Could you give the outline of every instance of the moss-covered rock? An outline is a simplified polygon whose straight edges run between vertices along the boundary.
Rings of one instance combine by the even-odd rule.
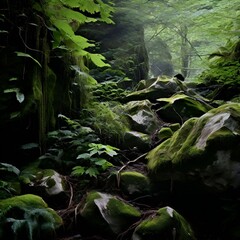
[[[120,188],[122,192],[128,196],[133,197],[137,197],[141,196],[143,197],[148,194],[150,194],[151,187],[150,186],[150,182],[147,176],[146,176],[139,172],[131,171],[124,171],[126,172],[122,172],[120,176]]]
[[[143,100],[141,101],[131,101],[124,105],[123,108],[128,119],[130,124],[130,129],[134,131],[138,131],[144,133],[151,134],[153,133],[159,128],[160,122],[155,112],[151,109],[152,105],[150,101],[148,100]]]
[[[185,219],[184,217],[180,215],[177,211],[168,206],[161,208],[149,217],[140,223],[136,228],[132,236],[132,240],[145,240],[160,239],[189,240],[194,240],[196,239],[194,235],[193,231],[189,223]]]
[[[148,167],[150,175],[153,179],[161,179],[165,178],[169,179],[175,176],[183,175],[190,171],[193,175],[194,170],[203,183],[214,188],[214,189],[225,190],[230,187],[240,187],[240,181],[238,180],[237,169],[240,169],[240,164],[239,160],[240,154],[238,148],[240,145],[240,133],[239,129],[240,123],[240,104],[236,103],[230,103],[221,106],[221,107],[211,110],[199,118],[192,118],[186,121],[180,129],[174,133],[172,137],[168,139],[149,152],[146,157],[148,160]]]
[[[173,132],[170,127],[164,127],[159,130],[157,135],[158,135],[159,142],[160,141],[166,140],[166,139],[171,137],[173,134]]]
[[[169,124],[168,127],[174,132],[178,130],[181,126],[179,123],[172,123],[174,124]]]
[[[28,168],[26,169],[25,169],[21,172],[20,179],[24,184],[28,184],[30,186],[36,186],[40,187],[45,188],[46,193],[51,196],[53,195],[57,195],[65,190],[66,186],[66,182],[65,184],[63,177],[60,174],[55,171],[51,169],[50,169]]]
[[[51,169],[42,169],[32,166],[34,167],[29,167],[23,170],[22,171],[19,178],[25,190],[25,192],[29,193],[33,193],[42,197],[47,201],[50,206],[58,209],[65,206],[66,208],[67,201],[68,197],[66,192],[67,188],[67,185],[63,175],[61,175],[57,172]]]
[[[159,77],[154,80],[153,84],[151,79],[151,83],[152,83],[149,87],[147,83],[146,84],[146,88],[133,92],[127,95],[124,100],[126,101],[130,101],[143,100],[147,99],[153,102],[157,99],[161,97],[169,97],[185,88],[183,83],[178,80],[175,78],[171,78],[164,76],[163,77]]]
[[[123,147],[123,148],[130,149],[135,149],[135,148],[139,150],[140,152],[144,152],[150,150],[151,144],[151,139],[149,135],[147,134],[135,131],[127,131],[124,136]]]
[[[212,107],[200,97],[199,98],[192,96],[188,96],[182,93],[178,93],[168,98],[161,98],[157,99],[158,102],[161,107],[157,110],[158,115],[165,121],[168,122],[177,122],[182,123],[188,119],[194,117],[198,117],[210,110],[212,109]]]
[[[83,223],[87,229],[92,229],[90,234],[99,233],[103,235],[108,235],[112,236],[120,233],[128,228],[135,222],[139,220],[141,214],[136,208],[109,194],[93,191],[95,192],[89,192],[86,198],[85,203],[81,211],[81,216],[84,220]]]
[[[62,224],[62,219],[53,209],[49,208],[42,198],[38,196],[30,194],[25,195],[17,196],[0,201],[0,239],[13,239],[20,240],[24,239],[29,240],[56,239],[56,231]]]

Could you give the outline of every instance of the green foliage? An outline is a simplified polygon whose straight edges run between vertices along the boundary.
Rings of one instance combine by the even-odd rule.
[[[5,163],[0,163],[0,168],[1,178],[5,176],[5,178],[9,178],[9,176],[16,175],[14,176],[18,176],[20,172],[20,170],[11,164]]]
[[[199,76],[198,81],[204,83],[208,85],[218,84],[227,85],[233,85],[240,84],[240,77],[239,73],[240,63],[237,61],[226,61],[225,63],[221,63],[217,65],[211,67],[207,70],[206,70]]]
[[[88,104],[85,109],[82,110],[81,115],[82,123],[83,125],[91,127],[98,134],[102,140],[103,141],[108,142],[112,141],[117,143],[121,141],[124,135],[128,128],[128,123],[124,117],[124,116],[119,113],[116,111],[114,111],[115,107],[111,107],[109,106],[111,105],[106,102],[98,102],[94,101],[89,103]],[[120,104],[116,103],[116,107]]]
[[[240,63],[239,61],[240,57],[240,52],[239,50],[240,46],[240,42],[239,40],[237,41],[229,41],[225,46],[221,47],[216,51],[209,55],[209,68],[202,73],[198,78],[198,81],[204,83],[208,85],[218,84],[223,85],[231,85],[233,86],[237,84],[240,84],[240,77],[239,73]]]
[[[42,67],[38,60],[37,60],[29,54],[28,54],[21,52],[16,51],[15,53],[16,53],[18,57],[26,57],[31,59],[40,67]]]
[[[222,45],[230,39],[237,39],[239,35],[239,24],[240,14],[238,0],[229,1],[225,0],[214,1],[202,0],[197,1],[193,0],[184,1],[182,0],[177,1],[173,0],[156,1],[156,0],[147,1],[143,0],[133,0],[129,1],[123,1],[122,4],[128,12],[128,8],[137,9],[142,21],[145,25],[145,39],[149,53],[150,63],[151,64],[155,58],[161,58],[162,53],[161,49],[155,51],[158,41],[161,40],[165,42],[169,47],[172,58],[172,62],[174,66],[175,72],[179,72],[181,69],[182,60],[181,55],[188,57],[188,70],[193,78],[207,68],[206,62],[209,52],[213,52],[217,47]],[[182,53],[181,50],[186,49]]]
[[[111,13],[113,12],[113,8],[109,5],[100,0],[96,1],[90,0],[89,1],[77,0],[65,1],[67,0],[48,0],[50,1],[45,1],[40,4],[36,3],[34,4],[35,9],[43,13],[47,17],[53,31],[53,35],[54,39],[53,46],[55,48],[65,49],[70,51],[76,58],[89,60],[99,67],[110,66],[104,62],[105,58],[101,54],[91,53],[87,50],[87,48],[96,46],[85,38],[79,35],[75,34],[76,30],[83,24],[92,22],[101,21],[108,23],[113,23],[111,19]]]
[[[25,195],[21,196],[15,197],[0,201],[0,239],[10,239],[19,240],[23,239],[30,240],[53,239],[55,238],[55,232],[58,227],[62,224],[62,220],[56,213],[56,212],[46,206],[46,205],[40,197],[32,195]]]
[[[109,81],[105,81],[94,86],[92,91],[94,98],[102,102],[105,101],[121,101],[121,99],[125,97],[130,91],[128,90],[126,90],[121,87],[120,88],[121,82],[124,86],[124,80],[122,81],[117,82],[110,80]]]
[[[82,164],[81,166],[76,166],[73,168],[72,175],[75,176],[89,175],[91,177],[95,177],[95,178],[102,172],[107,170],[108,168],[113,166],[113,164],[108,161],[104,158],[100,157],[103,155],[112,157],[116,155],[117,155],[117,150],[119,150],[118,148],[108,145],[98,144],[94,143],[90,143],[86,153],[79,154],[76,158],[81,160]]]
[[[82,175],[86,176],[95,177],[104,172],[110,167],[114,165],[108,161],[109,159],[117,155],[118,148],[106,144],[102,144],[100,138],[96,132],[89,127],[82,126],[79,120],[73,120],[63,115],[59,115],[59,117],[63,122],[61,123],[62,127],[58,130],[53,131],[48,133],[48,148],[47,152],[43,155],[39,157],[39,162],[38,166],[41,168],[52,168],[57,169],[65,174],[71,173],[78,176]]]
[[[88,148],[88,144],[94,142],[98,142],[99,138],[96,134],[91,128],[82,126],[78,120],[74,120],[67,117],[61,114],[58,116],[60,121],[59,123],[61,127],[54,131],[48,133],[47,142],[47,152],[39,157],[40,163],[41,168],[56,168],[65,173],[77,164],[75,162],[77,154],[78,154]]]
[[[107,160],[117,155],[118,148],[112,146],[99,143],[100,139],[97,135],[91,128],[82,126],[80,125],[79,121],[71,119],[63,115],[59,115],[59,118],[63,121],[61,129],[48,133],[48,143],[49,147],[47,152],[43,155],[39,157],[40,163],[39,167],[44,168],[57,168],[65,173],[71,169],[72,176],[81,176],[81,175],[93,177],[97,177],[101,173],[105,171],[110,167],[114,165]],[[79,165],[75,165],[79,163]]]
[[[20,190],[20,184],[18,184],[18,179],[20,172],[20,170],[14,166],[10,164],[6,163],[0,163],[0,199],[4,199],[19,194]]]

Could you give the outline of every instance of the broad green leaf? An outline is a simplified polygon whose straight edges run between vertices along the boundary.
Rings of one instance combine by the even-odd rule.
[[[114,150],[118,150],[120,149],[115,147],[108,145],[105,146],[106,151],[106,155],[107,154],[112,157],[114,157],[112,156],[119,154]]]
[[[68,22],[71,23],[71,21],[76,21],[80,23],[84,23],[86,21],[87,17],[83,14],[79,12],[75,11],[65,7],[62,7],[61,9],[60,7],[57,13],[58,14],[64,19]]]
[[[2,170],[15,173],[17,175],[19,175],[20,171],[19,169],[12,165],[7,163],[0,163],[0,170]]]
[[[90,161],[94,163],[95,164],[97,163],[95,162],[101,161],[106,159],[100,158],[90,158]]]
[[[85,0],[81,0],[79,1],[80,3],[79,7],[82,11],[86,11],[92,14],[96,13],[100,11],[100,5],[95,3],[95,1],[93,0],[89,0],[86,2]]]
[[[79,2],[82,2],[78,0],[60,0],[60,2],[69,7],[74,8],[78,8],[79,6]]]
[[[88,153],[84,153],[79,155],[78,154],[77,159],[90,159],[91,155]]]
[[[37,60],[30,55],[26,53],[16,51],[14,52],[18,55],[16,56],[22,57],[26,57],[31,59],[41,67],[42,67],[38,60]]]
[[[104,159],[100,159],[97,161],[95,161],[95,165],[101,166],[102,170],[106,170],[108,168],[113,166],[113,164]]]
[[[99,172],[98,169],[94,167],[92,167],[88,168],[85,172],[85,174],[87,174],[91,177],[95,177],[96,178],[98,174],[99,176]]]
[[[105,63],[104,60],[106,60],[104,56],[100,54],[95,54],[89,53],[88,56],[93,63],[98,67],[110,67],[110,64]]]
[[[73,36],[69,36],[69,40],[70,38],[73,42],[73,43],[77,44],[80,49],[84,49],[86,48],[96,46],[92,43],[89,43],[87,38],[85,38],[79,35],[71,35]]]
[[[70,37],[74,36],[75,34],[73,30],[69,24],[66,20],[58,19],[54,17],[50,19],[53,25],[57,27],[61,33],[65,35],[65,36],[69,38]]]
[[[106,150],[106,154],[107,154],[112,157],[118,154],[117,152],[111,149],[107,149],[109,150]]]
[[[76,166],[75,168],[74,166],[72,173],[71,171],[71,175],[76,176],[80,176],[84,174],[85,172],[85,168],[81,166]]]
[[[92,156],[96,154],[97,152],[99,155],[99,150],[95,149],[94,149],[90,151],[89,155]]]

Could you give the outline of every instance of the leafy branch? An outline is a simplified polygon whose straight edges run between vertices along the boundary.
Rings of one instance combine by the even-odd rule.
[[[92,0],[85,1],[79,0],[50,0],[48,1],[44,1],[41,3],[35,3],[34,8],[38,11],[43,13],[47,18],[53,32],[53,48],[59,48],[63,49],[63,45],[65,46],[64,49],[68,50],[77,58],[83,58],[92,61],[97,67],[101,67],[110,66],[110,65],[104,62],[106,57],[102,56],[104,55],[91,53],[86,49],[96,45],[88,40],[88,39],[76,34],[76,31],[81,25],[92,22],[101,21],[108,23],[113,23],[111,19],[111,14],[114,10],[113,7],[107,4],[100,0],[96,1]],[[96,15],[100,17],[90,17],[86,15]]]
[[[75,166],[71,174],[74,176],[77,176],[88,175],[91,177],[95,177],[95,178],[102,172],[113,166],[113,164],[108,161],[104,158],[101,156],[103,155],[111,157],[117,155],[117,150],[119,150],[118,148],[108,145],[99,144],[95,143],[90,143],[88,149],[86,153],[79,154],[76,159],[81,159],[83,163],[82,166]]]

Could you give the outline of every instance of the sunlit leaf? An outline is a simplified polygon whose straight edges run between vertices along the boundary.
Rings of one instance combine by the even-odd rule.
[[[110,64],[105,63],[104,60],[106,60],[104,56],[100,54],[88,54],[88,56],[93,63],[98,67],[110,67]]]

